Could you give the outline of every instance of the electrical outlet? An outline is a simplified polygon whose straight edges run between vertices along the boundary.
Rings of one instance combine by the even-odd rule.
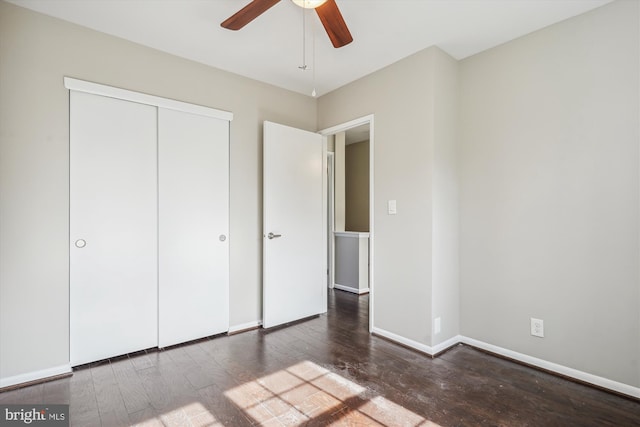
[[[534,318],[531,318],[530,321],[531,335],[534,336],[540,337],[544,337],[544,324],[543,320]]]
[[[441,332],[441,319],[442,318],[438,317],[434,319],[434,333],[437,334]]]

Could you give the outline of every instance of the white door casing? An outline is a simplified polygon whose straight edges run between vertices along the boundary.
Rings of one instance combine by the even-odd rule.
[[[374,231],[375,227],[375,178],[375,163],[374,158],[375,148],[374,115],[372,114],[321,130],[320,134],[326,136],[334,135],[341,132],[364,125],[369,125],[369,181],[370,185],[369,190],[369,286],[370,290],[369,295],[369,331],[373,332],[375,323],[375,282],[374,278],[375,250],[375,235]]]
[[[324,138],[318,134],[269,122],[264,122],[263,195],[263,327],[268,328],[326,312],[326,232],[325,219],[326,211],[323,193],[326,189],[326,164]]]
[[[335,284],[335,238],[334,233],[335,225],[335,205],[334,201],[335,187],[335,152],[327,152],[327,198],[327,221],[326,223],[327,229],[327,284],[329,289],[333,289]]]
[[[229,325],[228,299],[229,295],[229,247],[228,234],[229,212],[229,121],[169,109],[159,108],[158,138],[159,216],[159,348],[228,331]]]
[[[157,346],[157,216],[156,107],[80,92],[70,91],[70,361],[72,366]]]

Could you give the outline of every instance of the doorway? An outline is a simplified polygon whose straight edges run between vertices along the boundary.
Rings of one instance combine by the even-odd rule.
[[[329,206],[326,226],[327,230],[328,288],[336,286],[336,264],[335,260],[336,252],[336,229],[345,232],[343,237],[356,237],[358,241],[362,242],[362,236],[367,233],[359,232],[368,227],[368,239],[365,243],[367,251],[364,260],[360,259],[359,265],[360,277],[366,275],[369,294],[369,331],[373,329],[374,308],[374,210],[374,115],[369,115],[320,131],[320,134],[326,137],[330,141],[337,138],[344,138],[336,153],[335,142],[331,151],[331,141],[327,152],[328,174],[327,183],[328,187],[327,196],[327,206]],[[344,158],[340,160],[340,150],[348,145],[360,143],[367,141],[368,148],[368,218],[362,219],[362,212],[354,214],[349,218],[343,214],[345,207],[340,205],[346,198],[344,192],[345,181],[344,176],[340,176],[340,162],[344,162]],[[354,234],[346,232],[350,227],[359,228]]]

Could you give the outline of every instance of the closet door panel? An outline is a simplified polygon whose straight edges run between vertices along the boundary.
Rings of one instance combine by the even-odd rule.
[[[159,112],[159,335],[159,346],[163,347],[227,331],[228,327],[229,243],[228,239],[229,167],[229,121],[161,108]]]
[[[157,108],[149,106],[70,90],[70,360],[72,366],[157,346]]]

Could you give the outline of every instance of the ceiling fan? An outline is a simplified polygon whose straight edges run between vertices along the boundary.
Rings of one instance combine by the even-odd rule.
[[[335,0],[291,0],[297,5],[304,8],[311,8],[315,9],[334,47],[339,48],[351,43],[353,39],[340,11]],[[279,2],[281,0],[252,0],[249,4],[230,17],[221,24],[222,27],[231,30],[239,30]]]

